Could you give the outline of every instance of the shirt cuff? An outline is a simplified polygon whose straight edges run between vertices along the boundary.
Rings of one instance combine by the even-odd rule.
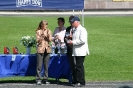
[[[73,41],[73,45],[77,44],[75,43],[77,42]]]

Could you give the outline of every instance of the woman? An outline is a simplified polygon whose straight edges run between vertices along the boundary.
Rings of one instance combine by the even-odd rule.
[[[66,30],[65,26],[64,28],[65,21],[63,17],[60,17],[56,20],[58,20],[58,26],[60,27],[56,27],[53,34],[55,45],[56,47],[58,43],[60,46],[64,44],[65,44],[64,41],[65,34]],[[55,52],[57,53],[57,48]],[[63,51],[62,50],[62,52],[63,52]]]
[[[44,75],[43,79],[44,77],[44,82],[47,84],[49,84],[48,79],[48,65],[50,56],[51,50],[49,43],[50,41],[51,43],[52,38],[52,34],[50,30],[48,28],[48,22],[44,20],[42,20],[39,24],[39,25],[36,31],[36,35],[37,47],[37,67],[36,72],[37,70],[36,79],[37,85],[41,85],[41,76],[40,74],[42,69],[42,65],[44,64],[44,68],[45,72],[44,71]]]

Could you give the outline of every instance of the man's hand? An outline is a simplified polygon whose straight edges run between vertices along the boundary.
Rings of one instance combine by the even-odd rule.
[[[70,44],[68,45],[73,45],[73,41],[72,40],[68,40],[70,41],[66,43]]]
[[[67,39],[72,39],[72,35],[68,35],[70,36],[66,36]]]

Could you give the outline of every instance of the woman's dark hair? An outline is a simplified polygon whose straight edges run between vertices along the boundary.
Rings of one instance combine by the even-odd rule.
[[[59,17],[57,20],[59,21],[60,19],[63,23],[64,26],[65,20],[63,17]]]

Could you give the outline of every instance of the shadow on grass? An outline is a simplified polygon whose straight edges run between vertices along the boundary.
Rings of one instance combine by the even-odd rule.
[[[8,76],[4,77],[6,76],[1,76],[0,79],[0,84],[4,84],[8,83],[6,84],[10,83],[8,84],[12,83],[16,83],[21,85],[22,83],[27,84],[36,84],[36,80],[34,76],[17,76],[19,77],[16,76],[12,77],[14,76],[10,76],[6,77]],[[49,78],[50,85],[51,84],[55,84],[65,86],[70,86],[69,82],[63,79]],[[46,83],[43,83],[43,79],[42,82],[42,84],[44,84]]]
[[[0,84],[5,83],[35,83],[35,80],[0,80]]]

